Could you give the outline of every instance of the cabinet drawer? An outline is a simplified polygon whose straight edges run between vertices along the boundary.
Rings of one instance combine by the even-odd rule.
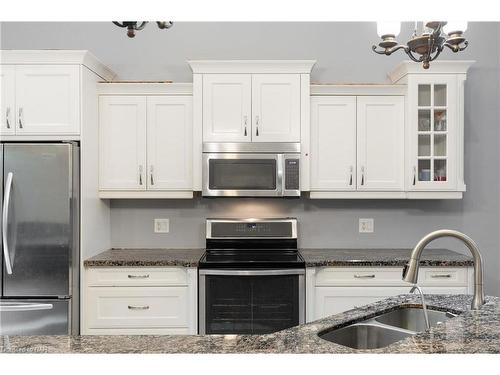
[[[150,268],[146,267],[121,268],[114,267],[108,268],[91,268],[87,269],[87,285],[92,286],[186,286],[188,282],[187,279],[187,269],[179,267]]]
[[[429,285],[434,286],[455,285],[460,286],[467,286],[468,280],[468,268],[464,267],[459,268],[443,267],[435,268],[427,267],[421,267],[419,273],[419,277],[418,282],[423,286]]]
[[[328,267],[318,269],[316,276],[316,286],[333,286],[337,285],[346,286],[361,286],[366,285],[370,286],[381,285],[385,286],[392,285],[398,285],[402,284],[402,267],[388,267],[384,268],[368,267]]]
[[[87,314],[88,328],[93,329],[102,328],[106,329],[119,328],[147,328],[188,327],[188,292],[187,287],[124,287],[120,288],[106,287],[90,287],[88,293],[86,306]]]

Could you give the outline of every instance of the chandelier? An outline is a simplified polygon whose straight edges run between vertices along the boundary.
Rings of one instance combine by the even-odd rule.
[[[423,62],[423,69],[428,69],[431,61],[434,61],[441,53],[446,46],[455,53],[463,50],[468,46],[468,42],[463,35],[467,27],[467,22],[428,21],[423,23],[422,32],[419,36],[417,32],[417,22],[415,22],[415,26],[413,34],[411,38],[406,44],[399,44],[396,40],[396,36],[399,34],[401,26],[400,22],[377,22],[377,32],[382,40],[378,45],[382,50],[377,50],[377,46],[373,45],[372,49],[376,54],[390,55],[396,51],[402,50],[408,55],[410,59],[416,62]]]
[[[127,37],[131,38],[135,37],[135,32],[143,29],[147,25],[148,21],[123,21],[119,22],[117,21],[113,21],[113,24],[122,28],[127,28]],[[157,25],[160,29],[168,29],[173,26],[173,22],[169,21],[156,21]]]

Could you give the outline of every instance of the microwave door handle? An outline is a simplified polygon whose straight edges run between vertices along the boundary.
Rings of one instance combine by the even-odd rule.
[[[9,172],[7,176],[6,182],[6,186],[4,196],[3,208],[2,213],[2,234],[3,252],[7,274],[12,275],[12,265],[9,253],[8,241],[8,237],[7,233],[8,229],[8,222],[10,201],[11,193],[13,178],[13,173]]]
[[[278,154],[276,159],[277,167],[277,184],[276,189],[278,190],[278,194],[279,196],[283,196],[285,192],[285,186],[284,182],[285,178],[284,173],[284,155],[282,154]]]

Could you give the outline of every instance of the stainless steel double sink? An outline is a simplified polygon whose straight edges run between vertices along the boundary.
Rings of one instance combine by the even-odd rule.
[[[426,330],[424,314],[422,308],[410,307],[401,307],[401,308],[377,315],[367,320],[356,323],[337,329],[323,331],[318,334],[321,338],[337,344],[356,349],[374,349],[384,347]],[[448,312],[427,309],[430,326],[432,327],[442,323],[456,316]]]

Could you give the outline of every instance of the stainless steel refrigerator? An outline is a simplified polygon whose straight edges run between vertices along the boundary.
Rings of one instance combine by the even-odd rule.
[[[20,335],[77,334],[79,330],[79,150],[77,143],[0,143],[0,171],[2,260],[0,276],[0,335]]]

